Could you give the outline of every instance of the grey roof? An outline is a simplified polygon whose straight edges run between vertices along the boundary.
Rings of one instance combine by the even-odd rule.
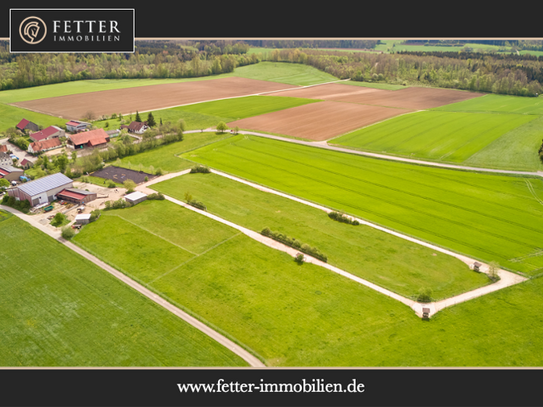
[[[23,184],[18,187],[20,190],[31,196],[35,196],[36,195],[50,190],[56,188],[60,187],[73,182],[70,178],[61,173],[57,173],[32,181]]]
[[[92,192],[75,188],[66,188],[66,190],[72,192],[80,194],[87,195],[97,194],[96,192]]]
[[[19,168],[14,167],[9,165],[0,165],[0,168],[9,172],[19,171],[23,172],[23,170]]]

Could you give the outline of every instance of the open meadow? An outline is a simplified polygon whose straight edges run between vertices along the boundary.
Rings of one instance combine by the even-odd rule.
[[[357,148],[368,151],[447,162],[461,163],[502,136],[536,118],[536,116],[528,115],[492,114],[438,111],[424,111],[398,117],[350,133],[333,140],[333,144]]]
[[[251,136],[237,136],[180,156],[276,189],[368,220],[487,262],[496,261],[503,267],[533,275],[543,271],[543,251],[540,243],[543,238],[542,216],[543,180],[534,178],[522,178],[447,170],[374,159]]]
[[[0,260],[0,288],[3,312],[0,320],[2,349],[0,353],[0,365],[9,367],[62,366],[247,366],[246,362],[207,336],[130,288],[106,272],[15,216],[0,212],[0,232],[4,239]]]
[[[76,242],[83,247],[91,246],[98,256],[113,264],[122,262],[122,269],[131,276],[147,282],[148,287],[261,357],[269,366],[539,366],[543,361],[536,350],[542,344],[541,325],[532,319],[540,313],[540,278],[459,305],[441,312],[428,323],[422,321],[405,305],[334,273],[310,264],[297,265],[290,256],[267,247],[227,227],[166,201],[149,201],[128,209],[105,212],[96,223],[85,226],[76,238]],[[141,259],[138,255],[129,258],[134,251],[129,242],[139,242],[142,238],[131,234],[125,235],[127,243],[119,244],[116,239],[134,226],[138,227],[150,246],[157,249],[146,254],[159,262],[173,245],[194,253],[194,258],[159,276],[149,276],[147,271],[132,266]],[[92,230],[106,228],[111,239],[106,242]],[[107,227],[113,220],[115,227]],[[115,251],[106,246],[115,245]],[[430,347],[427,338],[432,338]]]
[[[355,226],[332,220],[321,210],[275,195],[260,190],[215,174],[188,174],[152,185],[151,188],[180,200],[184,200],[184,194],[190,192],[207,205],[207,211],[232,222],[258,232],[267,227],[318,249],[327,255],[329,263],[351,273],[409,298],[415,298],[421,288],[428,287],[433,290],[432,296],[436,301],[491,283],[486,275],[470,271],[468,265],[455,258],[363,225]]]

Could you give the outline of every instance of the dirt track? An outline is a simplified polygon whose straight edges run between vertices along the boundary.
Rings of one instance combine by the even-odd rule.
[[[427,109],[442,106],[448,104],[483,96],[481,93],[462,91],[451,89],[437,89],[431,88],[413,87],[397,90],[386,90],[358,87],[350,85],[334,84],[328,84],[314,88],[290,90],[276,93],[275,96],[283,96],[308,98],[383,106],[415,110]]]
[[[317,141],[326,140],[385,119],[410,112],[410,110],[331,101],[324,101],[261,115],[228,123],[229,128],[238,127],[242,129],[247,129],[275,133]]]
[[[114,113],[131,114],[137,111],[142,112],[210,100],[248,95],[258,93],[275,91],[283,89],[296,88],[297,86],[258,80],[234,77],[226,78],[158,85],[102,91],[27,101],[14,104],[16,106],[66,119],[80,119],[90,110],[98,117],[102,115],[110,115]]]

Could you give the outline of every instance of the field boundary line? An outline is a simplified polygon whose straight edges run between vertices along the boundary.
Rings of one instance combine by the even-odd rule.
[[[152,280],[146,284],[150,285],[156,281],[177,269],[181,267],[195,259],[203,255],[235,237],[240,235],[243,232],[238,232],[230,237],[218,243],[212,247],[186,261],[168,271]]]
[[[0,205],[4,210],[17,216],[21,219],[59,242],[104,270],[149,299],[172,313],[192,326],[221,344],[246,361],[252,367],[263,368],[267,366],[258,358],[234,342],[205,324],[193,316],[177,307],[118,270],[99,259],[85,250],[66,240],[61,237],[60,231],[54,231],[40,224],[29,215],[26,215],[13,208],[2,205]]]
[[[198,254],[194,253],[183,247],[177,244],[172,242],[165,238],[129,220],[125,218],[118,214],[113,214],[108,216],[114,216],[119,218],[143,230],[179,248],[193,255],[194,256],[198,256]]]
[[[465,166],[413,159],[403,157],[352,149],[327,144],[327,140],[316,142],[305,141],[277,136],[251,131],[239,130],[238,134],[243,134],[272,139],[285,142],[297,144],[344,153],[365,156],[373,158],[407,163],[411,164],[450,169],[464,171],[490,173],[500,175],[511,175],[530,176],[539,178],[543,176],[543,171],[526,171],[506,170],[478,167]]]

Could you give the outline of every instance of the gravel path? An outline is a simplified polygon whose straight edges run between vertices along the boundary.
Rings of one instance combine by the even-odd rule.
[[[151,300],[174,314],[205,334],[218,342],[245,360],[253,367],[266,367],[260,360],[241,347],[182,310],[174,306],[153,292],[97,258],[74,244],[62,238],[60,230],[54,230],[34,220],[31,215],[26,215],[10,207],[0,205],[1,208],[11,213],[45,233],[103,269]]]
[[[498,282],[437,302],[423,304],[402,296],[322,261],[305,255],[306,262],[318,265],[359,283],[397,300],[412,308],[419,317],[423,316],[423,308],[430,308],[429,317],[445,308],[527,280],[527,278],[502,269],[497,272],[500,277]],[[285,252],[295,258],[299,251],[258,233],[209,213],[198,209],[169,196],[165,196],[166,199],[181,206],[239,230],[246,235],[270,247]],[[363,224],[376,229],[454,257],[471,266],[477,260],[388,229],[359,218],[351,217]],[[275,194],[324,211],[328,213],[332,210],[323,206],[256,184],[216,170],[210,170],[214,173],[255,188],[264,192]],[[148,188],[149,185],[189,173],[190,169],[180,172],[166,175],[155,179],[137,187],[140,192],[151,193],[157,192]],[[480,271],[488,274],[488,264],[481,263]]]

